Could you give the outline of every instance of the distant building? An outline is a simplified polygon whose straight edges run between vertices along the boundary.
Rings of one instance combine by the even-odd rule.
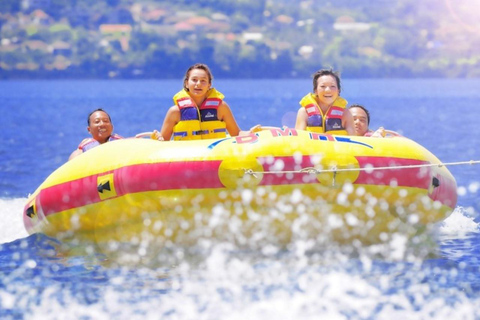
[[[260,32],[244,32],[242,35],[243,40],[248,41],[261,41],[263,38],[263,34]]]
[[[50,6],[50,4],[51,0],[22,0],[21,5],[21,7],[25,10],[30,9],[41,8],[45,8]]]
[[[221,21],[213,21],[208,25],[204,28],[210,32],[219,32],[226,33],[231,30],[229,29],[231,28],[229,23]]]
[[[40,40],[27,40],[22,43],[23,48],[32,51],[50,52],[49,48],[48,44]]]
[[[143,19],[147,22],[152,23],[161,23],[167,15],[168,14],[166,10],[160,9],[155,9],[150,11],[149,11],[142,14]]]
[[[44,68],[47,70],[64,70],[68,68],[71,64],[71,61],[66,58],[63,56],[56,56],[53,62],[48,64],[45,64]]]
[[[300,47],[298,51],[298,54],[306,59],[310,58],[314,50],[314,48],[312,46],[308,45],[304,45]]]
[[[132,26],[127,24],[103,24],[99,26],[99,30],[105,37],[107,41],[117,40],[120,44],[122,51],[128,51],[129,47],[129,41],[131,34],[132,30]]]
[[[195,26],[203,26],[207,25],[211,23],[211,21],[209,18],[200,16],[194,16],[196,17],[192,17],[186,20],[185,22]]]
[[[34,24],[41,25],[48,25],[50,24],[52,20],[49,15],[44,12],[43,10],[37,9],[30,14],[31,18],[32,16],[32,21]]]
[[[220,13],[214,13],[211,15],[211,19],[215,21],[219,21],[228,22],[230,21],[230,19],[227,15]]]
[[[38,70],[39,68],[39,64],[32,62],[23,62],[15,64],[15,69],[20,70],[26,70],[31,71]]]
[[[52,53],[55,55],[61,55],[67,57],[71,55],[72,53],[72,49],[70,44],[66,42],[62,41],[56,41],[51,45]]]
[[[365,31],[370,29],[370,24],[368,23],[361,23],[355,22],[355,21],[352,17],[348,16],[340,16],[336,21],[333,26],[334,30],[345,31]]]
[[[174,29],[178,32],[190,32],[195,30],[195,27],[192,25],[188,23],[184,22],[179,22],[174,25]]]
[[[132,30],[132,26],[127,24],[103,24],[99,26],[99,31],[103,34],[107,34],[119,36],[129,36]]]
[[[0,47],[0,52],[15,52],[20,46],[16,44],[13,44],[9,42],[3,40],[10,40],[8,39],[2,39],[2,44]]]
[[[275,21],[281,24],[288,25],[292,24],[294,21],[295,20],[291,17],[286,15],[280,15],[275,18]]]
[[[175,16],[181,19],[187,19],[193,17],[195,17],[197,15],[195,11],[176,11],[175,14]]]
[[[179,31],[192,31],[203,32],[212,22],[212,20],[206,17],[200,16],[194,16],[180,22],[176,24],[176,29]],[[180,28],[182,27],[183,29]]]

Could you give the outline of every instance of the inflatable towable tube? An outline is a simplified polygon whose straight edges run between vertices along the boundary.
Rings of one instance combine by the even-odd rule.
[[[25,226],[29,233],[42,232],[49,236],[64,239],[77,238],[99,243],[141,241],[146,238],[153,241],[194,242],[197,237],[213,237],[245,243],[254,242],[259,232],[276,243],[287,243],[296,237],[317,237],[320,233],[329,231],[344,242],[356,238],[369,242],[378,242],[384,236],[405,228],[416,228],[435,223],[447,217],[455,208],[457,196],[455,179],[434,155],[414,141],[403,137],[379,138],[327,135],[285,128],[271,128],[254,134],[217,140],[175,141],[162,142],[146,139],[124,139],[104,144],[66,163],[50,175],[28,199],[23,216]]]

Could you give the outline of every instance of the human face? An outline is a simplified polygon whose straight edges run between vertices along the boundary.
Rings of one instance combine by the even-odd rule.
[[[318,97],[319,102],[320,106],[331,106],[337,98],[339,94],[337,81],[334,76],[330,75],[325,75],[318,78],[315,93]]]
[[[355,135],[358,136],[364,136],[365,134],[368,130],[368,122],[367,115],[364,110],[360,108],[355,107],[349,109],[353,117],[354,121],[354,125]]]
[[[110,120],[109,116],[103,111],[95,111],[90,117],[90,124],[87,128],[88,132],[92,135],[92,137],[100,143],[105,143],[111,135],[113,131],[113,125]]]
[[[194,69],[191,70],[187,81],[186,86],[189,90],[190,94],[197,97],[201,97],[206,95],[211,86],[210,81],[208,74],[205,70],[201,69]]]

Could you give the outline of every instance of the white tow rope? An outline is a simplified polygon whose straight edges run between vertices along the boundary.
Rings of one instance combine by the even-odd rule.
[[[331,172],[336,173],[341,172],[362,171],[366,171],[371,172],[377,170],[407,169],[429,167],[457,166],[458,165],[469,165],[480,164],[480,160],[469,160],[471,161],[454,162],[431,164],[408,165],[396,166],[372,167],[356,168],[340,168],[332,167],[328,169],[317,169],[312,167],[304,168],[299,170],[289,171],[281,171],[283,170],[275,171],[268,171],[258,172],[251,169],[244,169],[246,175],[251,175],[257,178],[257,174],[277,174],[281,173],[286,174],[296,174],[300,173],[313,174],[327,173]]]

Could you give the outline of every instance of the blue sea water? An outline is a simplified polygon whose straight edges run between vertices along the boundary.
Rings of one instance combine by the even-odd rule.
[[[457,180],[459,201],[451,217],[435,226],[433,235],[407,241],[399,236],[389,248],[330,247],[312,251],[308,243],[294,243],[286,251],[272,253],[267,248],[261,252],[239,252],[228,243],[214,245],[197,264],[187,259],[177,264],[158,268],[110,266],[102,255],[62,256],[58,249],[59,242],[40,234],[28,235],[23,226],[21,215],[27,197],[52,172],[67,160],[69,155],[86,135],[86,117],[91,110],[100,107],[110,112],[117,133],[126,137],[160,128],[164,116],[181,84],[179,80],[124,81],[0,81],[0,138],[0,270],[0,319],[107,319],[300,319],[480,319],[480,165],[454,164],[448,167]],[[351,103],[360,103],[370,108],[372,129],[381,126],[399,132],[423,145],[446,164],[480,159],[478,121],[480,93],[480,79],[345,79],[342,83],[342,95]],[[268,126],[293,126],[299,99],[311,89],[311,80],[238,80],[216,79],[214,85],[224,94],[241,128],[246,130],[258,123]]]

